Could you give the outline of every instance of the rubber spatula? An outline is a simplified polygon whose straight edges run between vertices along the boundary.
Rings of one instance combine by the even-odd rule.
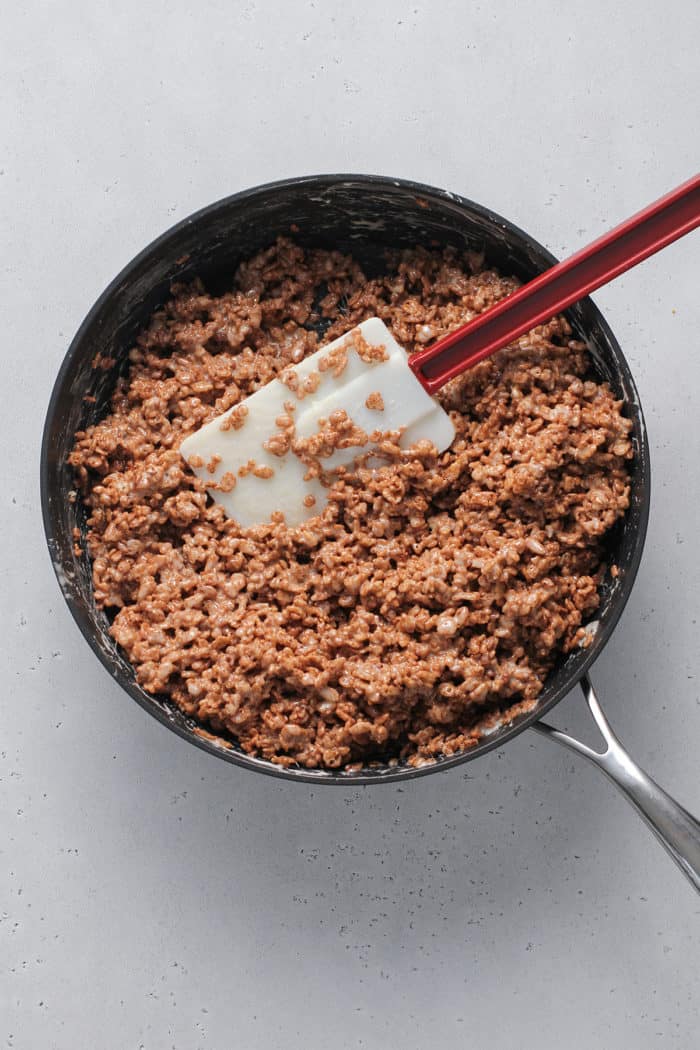
[[[432,395],[453,378],[700,225],[700,174],[637,214],[568,259],[552,267],[479,316],[409,358],[379,318],[371,318],[302,361],[184,440],[179,450],[196,474],[205,481],[214,500],[243,527],[265,522],[281,511],[287,524],[294,527],[324,508],[329,484],[343,467],[347,473],[360,464],[381,467],[381,434],[399,430],[401,447],[406,449],[422,438],[443,451],[453,442],[455,431],[448,415]],[[310,468],[309,449],[315,449],[321,469]]]

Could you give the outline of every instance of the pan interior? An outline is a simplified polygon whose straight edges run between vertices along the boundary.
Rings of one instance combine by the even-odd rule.
[[[519,732],[565,695],[594,660],[615,626],[633,583],[641,555],[648,513],[649,467],[644,421],[633,379],[614,336],[591,300],[585,300],[566,312],[577,336],[587,343],[600,376],[608,381],[633,422],[634,458],[631,469],[631,507],[610,537],[610,558],[619,568],[619,576],[604,579],[591,647],[570,653],[551,673],[535,710],[493,731],[469,752],[420,768],[379,766],[348,774],[280,768],[202,735],[202,729],[166,699],[145,693],[135,681],[134,672],[108,633],[109,620],[94,604],[88,556],[74,554],[73,528],[84,530],[84,514],[79,500],[72,501],[73,476],[66,463],[75,432],[105,416],[117,376],[127,368],[127,354],[137,332],[169,297],[170,283],[200,277],[212,293],[230,286],[237,264],[290,231],[303,246],[333,248],[353,254],[368,274],[381,272],[386,248],[452,246],[484,252],[489,265],[527,281],[555,261],[549,253],[516,227],[477,205],[449,193],[402,181],[370,176],[319,176],[279,183],[240,194],[213,205],[178,225],[147,248],[116,278],[91,310],[71,345],[55,385],[45,425],[42,459],[42,499],[49,550],[62,591],[82,632],[110,673],[143,707],[183,737],[221,757],[264,772],[304,780],[345,783],[395,779],[437,770],[475,757]],[[91,367],[96,353],[116,360],[109,372]]]

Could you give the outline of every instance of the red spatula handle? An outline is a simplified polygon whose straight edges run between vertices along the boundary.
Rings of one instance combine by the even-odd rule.
[[[588,294],[700,225],[700,174],[635,215],[566,260],[549,269],[485,312],[409,359],[411,369],[428,392],[434,393],[449,380],[491,355],[537,325],[545,321]]]

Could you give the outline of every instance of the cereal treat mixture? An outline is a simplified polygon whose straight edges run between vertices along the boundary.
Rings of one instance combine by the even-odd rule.
[[[332,480],[324,510],[295,529],[278,520],[243,529],[217,506],[177,451],[183,438],[363,319],[378,315],[410,355],[514,291],[518,282],[488,269],[475,253],[416,249],[388,254],[384,275],[367,279],[354,259],[333,251],[303,249],[286,238],[239,266],[229,292],[214,297],[198,282],[172,287],[172,297],[139,336],[105,419],[77,435],[71,458],[86,509],[95,598],[111,619],[111,633],[128,658],[143,689],[168,697],[207,730],[279,765],[340,770],[379,762],[420,764],[473,747],[490,724],[532,707],[557,659],[587,638],[583,625],[598,606],[606,534],[629,506],[630,423],[608,386],[595,377],[588,354],[560,316],[452,382],[438,395],[458,432],[452,447],[440,456],[427,441],[402,451],[396,434],[384,440],[382,470],[359,469]],[[245,413],[231,413],[231,426],[245,425]]]

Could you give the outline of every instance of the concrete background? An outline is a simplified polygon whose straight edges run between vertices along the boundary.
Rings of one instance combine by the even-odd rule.
[[[570,252],[698,170],[699,7],[691,1],[408,3],[203,2],[24,1],[3,10],[0,72],[0,198],[3,397],[0,586],[2,702],[0,1046],[45,1050],[197,1050],[277,1048],[497,1047],[501,1050],[696,1047],[698,1020],[698,899],[623,800],[592,768],[531,733],[463,769],[398,787],[353,790],[294,787],[232,769],[185,744],[144,715],[104,673],[73,625],[51,572],[40,524],[37,472],[39,436],[50,388],[70,337],[105,283],[145,243],[188,212],[237,189],[292,174],[342,170],[402,175],[462,192],[510,217],[558,253]],[[639,762],[692,809],[698,810],[700,560],[693,518],[700,503],[698,293],[700,235],[696,233],[596,295],[624,348],[639,384],[650,430],[655,486],[646,555],[628,611],[593,675],[613,723]],[[588,733],[580,696],[572,695],[556,711],[557,724]]]

